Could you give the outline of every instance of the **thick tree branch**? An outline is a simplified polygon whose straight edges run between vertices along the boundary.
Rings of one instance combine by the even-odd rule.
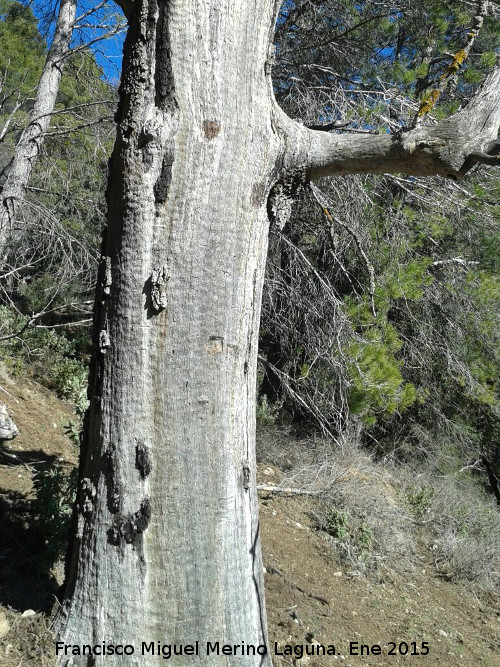
[[[329,175],[361,173],[401,173],[418,176],[439,175],[459,180],[477,163],[500,166],[498,135],[500,127],[500,65],[497,65],[466,107],[451,117],[433,125],[420,126],[408,131],[395,134],[358,136],[328,133],[309,129],[287,118],[283,120],[287,137],[287,149],[284,160],[284,168],[301,169],[310,180]]]

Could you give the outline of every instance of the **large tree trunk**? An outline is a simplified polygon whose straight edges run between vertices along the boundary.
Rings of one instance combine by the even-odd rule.
[[[164,664],[162,656],[141,656],[141,643],[190,644],[199,639],[202,665],[270,665],[270,656],[205,654],[205,641],[255,646],[267,642],[255,480],[254,413],[258,322],[266,253],[269,211],[278,224],[285,223],[295,185],[303,178],[333,171],[344,172],[374,169],[366,154],[376,151],[376,168],[397,171],[412,165],[405,152],[424,154],[426,169],[444,172],[441,153],[434,168],[423,147],[399,138],[367,137],[366,151],[344,137],[308,130],[286,118],[274,105],[267,59],[276,8],[275,0],[124,0],[121,4],[129,16],[118,118],[118,135],[110,167],[109,213],[96,306],[90,398],[81,462],[73,556],[69,570],[66,597],[56,627],[60,640],[68,645],[123,643],[134,646],[135,654],[114,663],[128,665]],[[59,664],[100,665],[110,658],[59,656]],[[172,665],[188,665],[193,657],[171,657]],[[413,160],[420,174],[423,161]]]
[[[61,0],[53,39],[46,58],[27,125],[23,131],[16,146],[7,177],[1,192],[0,223],[0,258],[3,259],[9,252],[19,233],[16,211],[17,204],[25,198],[26,191],[35,162],[40,152],[45,136],[50,124],[56,101],[65,60],[69,52],[74,26],[76,12],[77,0]]]
[[[265,69],[275,0],[258,0],[252,3],[217,0],[192,2],[143,0],[132,13],[125,47],[118,135],[111,163],[107,239],[103,245],[101,281],[95,324],[95,355],[91,381],[91,406],[86,429],[79,494],[77,543],[68,581],[68,596],[58,622],[59,637],[68,644],[98,643],[103,640],[135,645],[136,657],[123,659],[127,665],[155,664],[154,658],[139,656],[141,641],[184,644],[211,641],[235,644],[266,644],[266,628],[255,479],[254,441],[256,364],[259,315],[269,222],[265,203],[281,142],[271,125],[271,89]],[[239,656],[228,660],[230,664],[270,664],[269,658]],[[227,655],[203,656],[202,665],[228,665]],[[171,658],[173,665],[185,665],[190,658]],[[73,664],[95,664],[86,658]]]

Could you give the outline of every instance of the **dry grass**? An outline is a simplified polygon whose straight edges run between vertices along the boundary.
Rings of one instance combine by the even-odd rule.
[[[424,472],[405,482],[405,496],[411,507],[413,501],[413,510],[422,524],[426,526],[433,538],[432,547],[435,567],[440,574],[450,579],[458,579],[476,583],[484,590],[499,593],[500,588],[500,513],[493,500],[470,478],[455,478],[450,476],[434,477]],[[415,507],[415,489],[417,494],[417,499]]]
[[[4,614],[10,627],[9,631],[0,641],[0,664],[4,667],[22,667],[26,665],[30,667],[54,667],[54,639],[49,627],[47,616],[38,613],[31,616],[25,616],[4,607],[0,607],[0,614]]]
[[[318,497],[314,517],[319,528],[325,532],[325,537],[353,575],[366,574],[376,575],[380,568],[401,574],[412,571],[420,561],[429,559],[440,576],[470,582],[488,592],[500,593],[500,514],[493,501],[478,485],[472,477],[434,476],[425,471],[377,463],[351,441],[335,442],[312,438],[295,438],[289,429],[272,428],[261,429],[258,440],[258,461],[278,467],[282,472],[281,486],[311,491]],[[426,551],[422,557],[422,545]]]

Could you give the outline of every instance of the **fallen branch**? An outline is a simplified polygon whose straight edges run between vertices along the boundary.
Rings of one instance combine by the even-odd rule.
[[[295,488],[288,487],[284,487],[272,485],[257,485],[257,490],[272,493],[282,493],[288,495],[298,495],[313,496],[318,495],[313,492]]]

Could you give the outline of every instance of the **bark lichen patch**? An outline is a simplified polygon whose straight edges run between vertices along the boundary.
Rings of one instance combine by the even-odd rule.
[[[271,222],[277,226],[279,230],[282,230],[290,218],[295,197],[298,192],[304,185],[306,181],[306,177],[304,171],[300,169],[298,170],[292,170],[275,184],[271,190],[268,199],[268,214]]]
[[[81,484],[82,497],[80,510],[81,514],[88,517],[92,514],[94,507],[94,503],[97,493],[96,487],[89,478],[83,478]]]
[[[104,329],[100,331],[99,332],[99,348],[102,354],[105,354],[106,350],[110,347],[111,343],[109,333]]]
[[[136,453],[135,466],[143,480],[147,478],[152,470],[152,464],[150,455],[149,450],[146,445],[142,442],[138,442],[136,446]]]
[[[439,98],[440,94],[439,90],[433,89],[422,101],[418,110],[417,115],[420,118],[430,112],[435,105]]]
[[[143,538],[143,534],[146,530],[149,524],[151,517],[151,504],[149,498],[145,497],[143,500],[139,509],[134,513],[127,516],[119,513],[115,515],[112,526],[108,531],[108,539],[110,543],[115,546],[130,544],[133,548],[142,552]]]
[[[220,132],[220,125],[219,121],[215,120],[203,120],[203,127],[204,133],[206,138],[210,140],[214,139]]]

